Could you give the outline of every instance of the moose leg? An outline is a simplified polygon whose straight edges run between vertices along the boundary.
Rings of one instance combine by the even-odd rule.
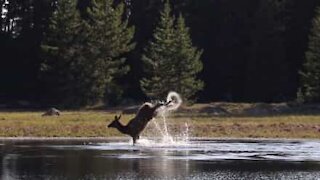
[[[132,137],[133,139],[133,145],[137,144],[136,143],[137,137]]]
[[[138,134],[137,136],[132,137],[133,139],[133,145],[135,145],[137,140],[140,138]]]

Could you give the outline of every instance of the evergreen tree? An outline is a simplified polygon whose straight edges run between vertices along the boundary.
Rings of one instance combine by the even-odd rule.
[[[116,79],[128,72],[129,67],[125,65],[125,54],[132,50],[135,45],[132,41],[134,33],[134,28],[128,26],[128,20],[123,20],[125,13],[124,3],[117,4],[114,8],[113,4],[113,0],[92,0],[92,7],[88,11],[89,20],[86,21],[87,25],[91,27],[90,40],[93,46],[91,53],[91,56],[95,58],[97,63],[96,68],[97,79],[101,82],[100,88],[102,93],[106,93],[105,99],[110,101],[114,96],[118,96],[121,92],[117,86]]]
[[[46,74],[45,79],[51,89],[55,91],[52,93],[62,104],[69,106],[79,106],[92,105],[102,100],[106,92],[116,89],[114,83],[114,77],[118,77],[128,71],[128,67],[124,66],[124,53],[130,51],[134,46],[131,42],[134,30],[127,27],[127,22],[122,21],[124,6],[121,4],[113,8],[113,0],[102,1],[102,0],[92,2],[92,7],[88,10],[86,19],[81,19],[77,9],[75,0],[63,0],[58,2],[58,7],[52,18],[47,38],[43,44],[43,48],[45,51],[46,60],[43,64],[43,70]]]
[[[301,74],[301,79],[302,85],[301,90],[303,94],[303,97],[304,101],[309,102],[319,102],[320,100],[320,45],[320,8],[317,8],[315,18],[314,16],[313,25],[309,39],[309,45],[308,50],[306,53],[306,58],[305,62],[303,66],[303,71],[299,74]]]
[[[141,86],[146,95],[153,97],[163,97],[170,91],[176,91],[182,94],[185,99],[189,99],[191,97],[199,90],[203,88],[203,83],[196,79],[196,74],[202,70],[202,64],[200,60],[200,57],[202,53],[192,46],[192,42],[189,33],[189,29],[186,27],[184,18],[180,15],[175,25],[174,24],[174,17],[170,15],[171,11],[169,3],[167,0],[161,13],[160,21],[153,35],[154,40],[150,42],[150,43],[143,58],[146,70],[149,75],[141,81]]]
[[[154,98],[164,97],[171,89],[170,84],[170,70],[171,63],[173,63],[173,57],[174,35],[174,19],[171,15],[171,9],[168,1],[164,4],[164,8],[160,15],[160,21],[155,30],[153,36],[153,40],[149,44],[146,49],[142,57],[145,66],[144,68],[147,76],[141,80],[140,84],[143,91],[147,96]]]
[[[41,78],[44,82],[45,87],[49,97],[55,100],[56,103],[67,105],[75,104],[76,97],[80,97],[78,93],[79,87],[78,74],[76,73],[79,69],[77,66],[80,60],[78,58],[80,51],[77,47],[77,43],[81,36],[81,21],[79,13],[76,8],[77,0],[61,0],[57,2],[57,7],[50,20],[49,27],[42,44],[43,54],[43,61],[41,69]]]
[[[189,28],[186,27],[184,17],[180,14],[177,21],[175,28],[175,44],[173,48],[175,52],[174,53],[174,63],[171,63],[175,66],[171,68],[174,70],[172,76],[175,82],[171,82],[173,86],[173,90],[178,92],[182,94],[185,99],[190,99],[195,93],[203,88],[203,82],[196,78],[197,74],[201,71],[203,67],[202,63],[200,59],[202,52],[195,47],[193,47],[189,32]]]

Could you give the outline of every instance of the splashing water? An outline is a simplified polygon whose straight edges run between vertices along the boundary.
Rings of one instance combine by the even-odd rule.
[[[175,92],[170,92],[167,97],[167,102],[171,101],[174,103],[169,105],[171,106],[167,106],[164,111],[174,111],[178,109],[182,103],[182,100],[179,94]]]
[[[189,127],[187,123],[184,124],[183,129],[179,134],[175,135],[174,135],[169,132],[167,121],[168,123],[168,118],[170,114],[178,109],[182,103],[182,100],[179,94],[175,92],[170,92],[167,96],[166,102],[171,102],[169,105],[161,107],[157,112],[158,116],[153,119],[151,124],[149,124],[160,133],[160,142],[157,142],[157,145],[165,146],[170,145],[185,145],[188,143],[189,137]],[[142,145],[155,145],[155,142],[153,142],[147,138],[145,139],[138,140],[138,143]]]

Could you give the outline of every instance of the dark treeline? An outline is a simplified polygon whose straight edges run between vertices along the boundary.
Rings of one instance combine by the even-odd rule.
[[[305,59],[305,53],[308,48],[308,37],[311,29],[316,7],[320,5],[320,1],[316,0],[302,1],[298,0],[171,0],[173,12],[177,15],[181,12],[185,18],[187,25],[190,29],[191,36],[194,45],[203,50],[202,58],[203,70],[198,77],[204,82],[204,89],[197,94],[199,101],[204,102],[216,101],[257,102],[271,102],[288,101],[296,99],[297,94],[300,84],[299,72]],[[0,103],[24,100],[36,103],[44,103],[49,99],[43,91],[47,89],[39,77],[39,70],[42,62],[41,47],[45,33],[48,29],[49,20],[56,7],[56,0],[1,0],[0,39]],[[135,33],[134,37],[135,47],[127,56],[126,62],[131,70],[124,76],[116,80],[123,92],[123,99],[144,100],[145,96],[141,89],[140,82],[144,75],[142,60],[142,55],[146,46],[151,38],[158,20],[160,12],[163,6],[163,0],[125,0],[125,15],[129,21],[129,25],[135,27]],[[78,6],[81,16],[86,17],[86,9],[90,4],[90,0],[78,0]]]

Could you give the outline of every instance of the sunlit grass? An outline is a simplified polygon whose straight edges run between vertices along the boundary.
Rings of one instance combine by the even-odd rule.
[[[320,138],[320,116],[277,116],[273,117],[236,117],[228,118],[230,117],[220,118],[195,118],[190,121],[190,125],[193,136],[200,137],[239,137],[262,138]]]
[[[198,117],[195,115],[191,117],[184,116],[182,117],[171,117],[168,119],[169,131],[178,131],[184,128],[184,124],[187,123],[190,129],[190,136],[197,137],[236,137],[267,138],[320,138],[320,116],[284,116],[262,117],[220,117],[208,116]],[[109,129],[105,127],[113,119],[115,114],[101,111],[83,111],[75,112],[63,112],[61,116],[57,117],[42,117],[40,112],[0,112],[0,137],[107,137],[124,136],[114,129]],[[121,120],[124,124],[135,115],[123,115]]]

